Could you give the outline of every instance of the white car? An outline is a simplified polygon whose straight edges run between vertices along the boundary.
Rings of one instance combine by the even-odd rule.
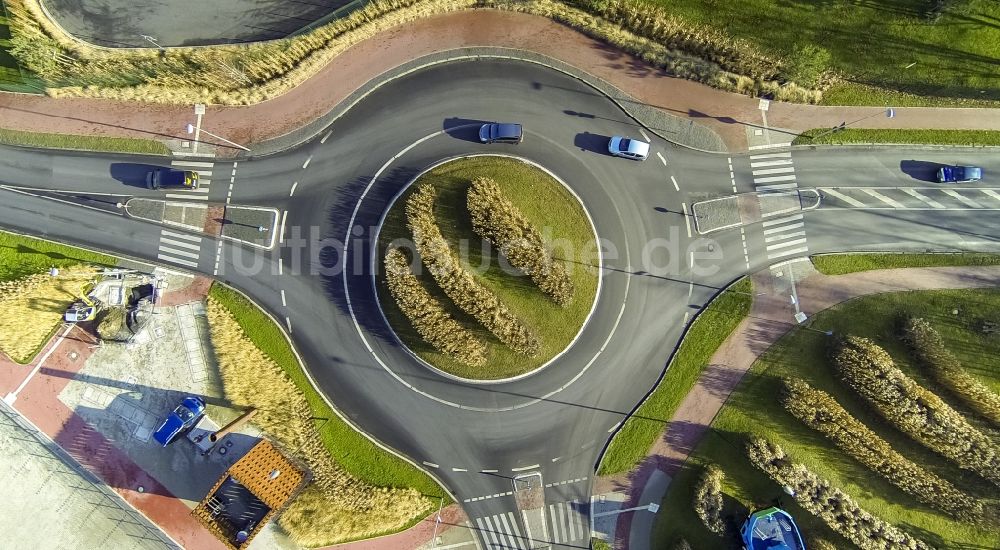
[[[615,136],[610,139],[608,148],[611,155],[642,161],[646,159],[649,153],[649,143],[627,137],[619,136]]]

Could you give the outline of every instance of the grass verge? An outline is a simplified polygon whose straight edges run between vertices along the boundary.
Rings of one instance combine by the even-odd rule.
[[[966,266],[991,266],[1000,265],[1000,254],[976,253],[880,253],[834,254],[815,255],[810,258],[815,268],[822,273],[828,275],[839,275],[872,270],[901,268]]]
[[[404,210],[405,199],[421,183],[432,183],[437,191],[435,218],[445,239],[477,281],[491,291],[540,338],[542,348],[536,357],[528,357],[513,352],[470,316],[457,308],[437,285],[427,269],[420,269],[416,276],[454,319],[487,344],[487,370],[462,364],[435,349],[419,336],[389,293],[380,267],[378,288],[380,302],[391,325],[400,338],[411,350],[430,364],[455,375],[475,379],[496,379],[514,376],[535,369],[564,349],[578,333],[594,302],[597,288],[597,246],[592,228],[580,203],[568,190],[539,169],[517,160],[499,157],[476,157],[447,163],[427,173],[409,191],[399,198],[387,216],[379,236],[379,258],[383,257],[389,242],[412,242]],[[561,258],[576,287],[575,297],[567,307],[560,307],[538,289],[529,277],[509,275],[503,267],[497,251],[475,234],[466,204],[466,192],[476,177],[490,177],[500,185],[506,196],[542,234],[546,244],[554,247],[554,257]]]
[[[663,377],[651,394],[613,437],[603,457],[598,471],[599,475],[609,475],[629,471],[640,462],[684,398],[697,381],[700,374],[714,353],[749,312],[752,301],[752,285],[750,279],[745,278],[736,282],[720,294],[698,315],[684,336]]]
[[[216,283],[210,289],[210,296],[221,303],[235,318],[248,337],[262,352],[282,369],[306,397],[324,444],[338,464],[356,478],[368,484],[383,487],[413,488],[425,495],[444,498],[446,502],[450,502],[448,496],[433,479],[405,461],[383,450],[342,420],[327,404],[309,381],[282,332],[264,312],[236,291]]]
[[[793,145],[846,144],[920,144],[978,146],[1000,146],[1000,131],[978,130],[905,129],[870,129],[848,128],[823,135],[830,128],[818,128],[805,131],[793,140]]]
[[[826,359],[829,337],[823,333],[830,329],[836,334],[852,334],[871,338],[893,355],[896,365],[923,386],[935,392],[974,422],[978,421],[912,363],[906,349],[895,337],[896,321],[907,313],[930,319],[970,373],[995,390],[1000,389],[1000,341],[974,329],[979,318],[996,319],[1000,301],[1000,289],[903,292],[877,295],[855,299],[815,315],[808,326],[795,328],[772,347],[755,364],[712,424],[712,428],[674,479],[662,505],[654,531],[654,547],[666,547],[683,536],[696,548],[735,548],[703,527],[691,508],[694,485],[704,466],[719,464],[727,475],[723,487],[726,506],[725,515],[738,526],[749,509],[778,504],[792,513],[804,534],[836,542],[835,547],[848,547],[848,543],[785,496],[780,488],[748,463],[742,448],[749,435],[762,435],[781,445],[796,462],[800,462],[852,496],[864,509],[940,548],[993,547],[1000,545],[1000,528],[995,523],[975,524],[958,521],[915,500],[846,455],[825,438],[786,413],[775,396],[781,377],[796,376],[833,396],[847,410],[909,459],[954,483],[960,489],[995,506],[997,496],[979,478],[960,469],[892,428],[867,408],[863,400],[838,381]]]
[[[67,245],[48,242],[43,240],[7,232],[0,230],[0,281],[9,281],[30,275],[46,272],[51,267],[64,268],[84,263],[106,266],[116,266],[116,258]]]
[[[153,155],[169,155],[170,151],[163,143],[149,139],[113,137],[103,136],[87,136],[32,132],[7,129],[0,129],[0,143],[19,146],[45,148],[106,152],[146,154]]]

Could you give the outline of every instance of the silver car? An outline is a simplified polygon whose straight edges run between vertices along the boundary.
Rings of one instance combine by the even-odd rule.
[[[649,153],[650,144],[648,143],[627,137],[619,136],[615,136],[610,139],[608,147],[610,154],[617,156],[641,161],[646,159]]]

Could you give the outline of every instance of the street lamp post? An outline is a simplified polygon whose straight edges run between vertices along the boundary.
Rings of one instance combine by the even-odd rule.
[[[843,122],[839,125],[827,131],[811,137],[810,139],[814,140],[821,137],[844,129],[849,126],[867,119],[882,115],[890,119],[895,117],[895,110],[892,108],[888,108],[883,111],[866,116],[851,122]]]
[[[238,148],[248,152],[251,150],[244,146],[227,139],[203,129],[197,128],[192,124],[188,124],[186,128],[188,134],[194,134],[196,130],[200,133],[202,132],[231,145]],[[197,137],[195,139],[195,144],[198,144]]]

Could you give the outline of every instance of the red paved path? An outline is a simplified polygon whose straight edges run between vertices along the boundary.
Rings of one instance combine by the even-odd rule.
[[[317,76],[279,98],[248,107],[210,107],[203,127],[240,143],[252,143],[287,133],[325,113],[369,79],[410,59],[431,53],[469,46],[498,46],[525,49],[557,58],[609,81],[644,102],[708,125],[720,133],[733,151],[747,148],[743,123],[760,124],[761,118],[756,99],[721,91],[689,81],[670,77],[640,60],[547,19],[536,16],[489,10],[478,10],[448,14],[409,23],[386,32],[350,48],[328,64]],[[191,106],[172,106],[83,99],[60,99],[14,94],[0,94],[0,125],[9,128],[54,132],[187,139],[183,126],[193,118]],[[961,128],[1000,129],[1000,109],[899,108],[893,120],[877,115],[858,123],[855,127]],[[829,107],[773,103],[767,116],[770,126],[799,131],[816,127],[825,127],[879,113],[883,108]]]

